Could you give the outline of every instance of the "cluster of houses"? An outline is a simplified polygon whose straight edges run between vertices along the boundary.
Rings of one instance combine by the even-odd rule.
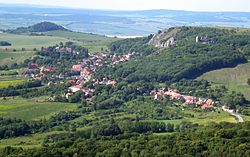
[[[71,69],[72,71],[76,71],[80,72],[80,76],[72,76],[73,80],[68,80],[68,82],[74,83],[74,79],[76,81],[75,83],[79,84],[83,84],[91,80],[96,73],[96,69],[99,67],[102,67],[103,65],[104,60],[108,57],[107,56],[106,54],[97,54],[99,55],[95,55],[88,57],[90,58],[84,59],[80,62],[77,62],[79,63],[73,65]]]
[[[92,80],[95,80],[94,77],[95,76],[97,67],[102,67],[103,65],[103,63],[107,57],[107,55],[105,54],[99,54],[91,56],[88,58],[83,60],[72,66],[71,70],[80,72],[80,75],[78,76],[73,76],[72,75],[71,80],[67,80],[68,83],[75,84],[75,86],[73,86],[69,87],[68,91],[65,95],[68,100],[68,97],[79,91],[83,91],[85,94],[86,95],[92,95],[94,91],[93,89],[90,89],[82,86],[82,83],[83,84]],[[98,84],[113,85],[117,84],[115,83],[117,82],[113,80],[109,80],[106,76],[102,81],[96,80],[93,84],[94,86]]]
[[[83,91],[85,94],[85,96],[90,95],[92,95],[94,91],[95,90],[84,87],[80,85],[75,85],[77,86],[73,86],[69,87],[67,94],[66,92],[65,95],[65,96],[67,99],[75,93],[81,91]]]
[[[134,52],[133,52],[120,56],[113,55],[112,59],[112,63],[113,65],[120,64],[124,62],[126,62],[130,60],[132,56],[133,56],[137,53]]]
[[[23,76],[27,78],[33,78],[35,80],[42,80],[46,75],[48,73],[52,72],[56,70],[55,67],[49,66],[39,66],[39,65],[35,63],[31,63],[31,65],[30,63],[26,69],[24,69],[24,71],[22,73]]]
[[[112,85],[114,86],[117,82],[114,80],[110,80],[108,79],[110,78],[106,77],[101,80],[97,80],[93,79],[96,73],[96,70],[99,66],[99,68],[103,67],[106,62],[107,64],[107,59],[110,58],[112,58],[111,65],[120,64],[124,62],[128,61],[132,58],[131,57],[135,55],[135,52],[133,52],[121,56],[117,56],[115,53],[113,56],[109,56],[105,54],[99,54],[91,56],[88,58],[83,60],[72,66],[71,70],[74,71],[78,71],[80,72],[80,76],[75,76],[74,79],[68,80],[69,83],[82,84],[83,84],[90,81],[91,80],[96,80],[93,83],[94,86],[98,84],[108,85]]]
[[[183,99],[185,100],[184,104],[187,105],[195,105],[203,109],[208,109],[208,110],[213,108],[215,103],[214,101],[210,99],[200,98],[194,96],[182,95],[178,90],[169,88],[164,88],[160,90],[158,90],[156,89],[150,92],[150,95],[154,97],[155,101],[156,100],[164,96],[168,96],[173,100],[179,100]]]
[[[33,63],[29,64],[23,74],[24,75],[35,80],[41,80],[47,76],[47,74],[52,73],[51,77],[53,78],[57,78],[61,80],[63,80],[64,81],[59,83],[68,83],[72,84],[72,86],[68,88],[68,92],[66,92],[64,96],[67,98],[75,93],[79,91],[83,91],[86,95],[92,95],[94,91],[94,89],[90,89],[83,86],[86,83],[92,83],[93,87],[99,84],[106,85],[110,85],[115,86],[116,83],[117,85],[117,80],[111,80],[107,77],[105,77],[101,80],[96,79],[95,77],[97,69],[97,68],[101,68],[105,65],[115,65],[123,63],[130,60],[132,56],[136,55],[135,51],[130,53],[119,56],[115,54],[113,55],[102,54],[98,54],[92,55],[88,57],[73,65],[72,66],[69,70],[72,71],[79,72],[79,75],[77,74],[73,76],[65,76],[67,75],[62,73],[58,75],[54,75],[53,72],[56,71],[56,68],[52,66],[42,66],[35,63]],[[73,48],[65,47],[56,47],[54,52],[63,53],[72,53],[77,54],[80,52],[75,51]],[[49,48],[42,48],[42,51],[49,51]],[[57,84],[50,81],[48,85],[55,84]]]

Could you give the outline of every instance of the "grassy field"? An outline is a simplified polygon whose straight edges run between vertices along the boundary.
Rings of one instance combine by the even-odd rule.
[[[0,88],[4,88],[10,86],[10,85],[15,86],[15,85],[24,83],[26,81],[23,77],[13,76],[0,76]]]
[[[17,118],[27,120],[39,120],[44,118],[48,118],[58,112],[63,111],[75,110],[77,106],[75,104],[52,102],[37,102],[34,100],[29,100],[16,97],[14,99],[12,98],[7,98],[7,100],[0,100],[0,116],[8,117],[13,118]]]
[[[215,84],[222,84],[226,86],[229,90],[234,91],[242,92],[249,101],[250,99],[250,87],[247,83],[247,81],[250,77],[250,63],[245,63],[247,64],[238,65],[237,67],[233,68],[226,68],[218,70],[213,71],[206,73],[198,78],[199,79],[204,79],[214,83]]]
[[[37,147],[41,147],[43,142],[43,139],[47,136],[51,135],[55,135],[65,133],[64,131],[50,131],[52,132],[40,133],[39,133],[31,135],[18,137],[14,138],[4,139],[0,140],[0,149],[8,146],[19,147],[23,147],[21,148],[27,149]]]
[[[11,49],[15,49],[20,50],[23,48],[31,50],[34,48],[40,49],[41,47],[45,47],[52,46],[59,43],[60,42],[64,42],[69,41],[66,39],[61,37],[43,36],[35,36],[23,35],[19,35],[4,33],[0,33],[0,39],[11,43],[13,45],[11,46],[6,46],[8,47],[1,46],[0,49],[4,49],[6,48]]]
[[[6,65],[10,65],[16,63],[22,63],[25,59],[32,58],[30,57],[34,56],[34,53],[36,52],[32,51],[15,51],[17,52],[11,51],[6,51],[0,50],[0,66]]]
[[[19,70],[3,70],[1,71],[0,72],[0,76],[6,76],[15,75],[19,74]]]
[[[194,115],[194,117],[190,118],[186,118],[174,120],[160,120],[160,122],[175,124],[178,124],[182,122],[183,121],[190,121],[190,122],[199,124],[204,125],[208,124],[212,122],[218,123],[223,122],[230,122],[235,123],[237,122],[234,117],[233,117],[229,114],[225,112],[219,112],[221,113],[215,112],[201,112],[201,113],[188,110],[183,112],[188,113]]]

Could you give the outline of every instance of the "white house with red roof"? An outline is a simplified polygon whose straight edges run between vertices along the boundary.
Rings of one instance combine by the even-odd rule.
[[[76,85],[78,86],[73,86],[69,87],[69,91],[71,91],[73,93],[77,92],[83,89],[84,88],[80,85]]]
[[[73,65],[71,69],[71,70],[76,71],[81,71],[82,67],[82,65],[80,64],[75,64],[77,65]]]
[[[28,68],[31,69],[36,69],[40,66],[39,65],[35,63],[32,63],[28,65]]]
[[[77,91],[82,91],[86,94],[84,95],[87,95],[93,94],[94,91],[91,89],[84,87],[80,85],[75,85],[77,86],[73,86],[69,87],[69,92],[74,93],[79,92]]]

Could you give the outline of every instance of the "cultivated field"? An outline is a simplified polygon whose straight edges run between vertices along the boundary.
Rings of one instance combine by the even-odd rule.
[[[234,68],[226,68],[206,73],[197,79],[204,79],[214,83],[215,84],[224,84],[229,90],[234,91],[242,92],[249,101],[250,99],[250,87],[247,83],[247,81],[250,77],[250,63],[245,63],[247,64],[241,64]]]
[[[11,43],[13,45],[11,46],[1,46],[0,49],[2,49],[2,50],[6,48],[9,49],[13,49],[20,50],[23,48],[25,48],[27,50],[33,50],[33,48],[41,49],[39,48],[44,47],[52,46],[59,43],[60,42],[64,42],[69,41],[66,39],[61,37],[43,36],[35,36],[23,35],[19,35],[4,33],[0,33],[0,41],[6,41]]]
[[[19,72],[19,70],[1,70],[0,72],[0,76],[4,76],[17,75]]]
[[[36,100],[32,99],[30,99],[30,100],[17,97],[11,98],[13,97],[11,97],[4,100],[0,99],[0,116],[15,118],[26,120],[38,120],[46,118],[48,118],[61,111],[68,111],[75,110],[77,105],[73,104],[56,102],[36,102]]]
[[[37,147],[41,147],[44,139],[47,136],[51,135],[55,135],[65,133],[64,131],[50,131],[52,132],[39,133],[26,136],[23,136],[14,138],[4,139],[0,140],[0,148],[3,148],[11,145],[12,146],[17,147],[21,147],[25,149],[27,149]]]
[[[33,57],[35,52],[33,51],[15,51],[17,52],[11,51],[6,51],[0,50],[0,66],[9,65],[16,63],[21,63],[25,60],[32,57],[32,55]]]
[[[4,88],[10,86],[10,85],[13,86],[24,83],[26,81],[23,77],[15,76],[0,76],[0,88]]]

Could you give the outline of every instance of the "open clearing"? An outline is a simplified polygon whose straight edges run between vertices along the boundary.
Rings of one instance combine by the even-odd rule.
[[[37,102],[33,100],[29,100],[16,97],[14,98],[7,98],[7,100],[0,100],[0,116],[15,118],[26,120],[39,120],[44,118],[48,118],[61,111],[70,111],[75,110],[77,106],[74,104],[55,102]]]

